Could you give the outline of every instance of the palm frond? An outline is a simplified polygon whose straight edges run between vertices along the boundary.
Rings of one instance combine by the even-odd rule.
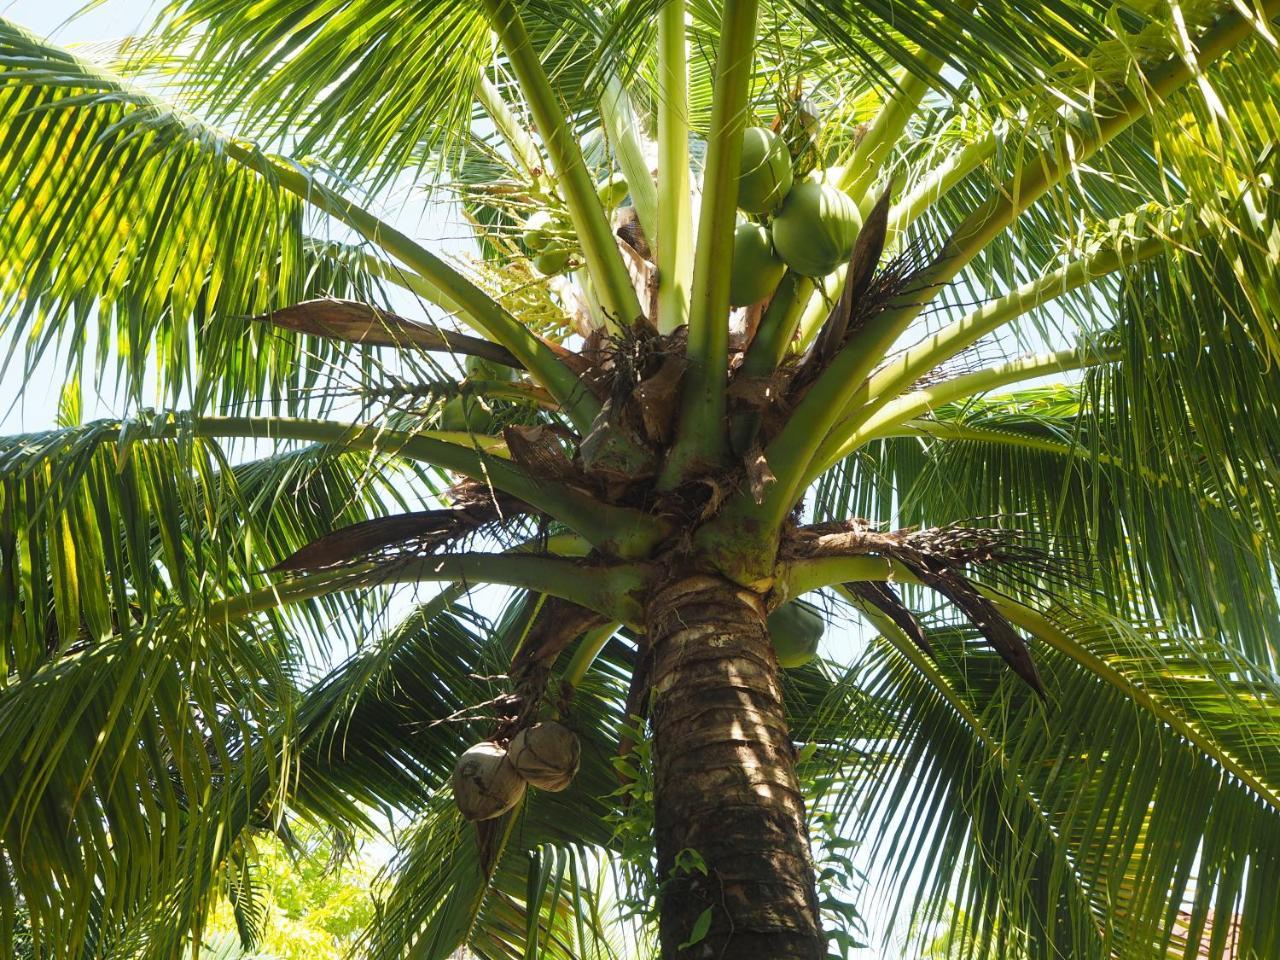
[[[43,665],[0,695],[0,723],[7,745],[0,754],[7,910],[19,893],[50,956],[78,956],[86,948],[107,954],[123,949],[126,919],[159,901],[180,882],[212,882],[212,873],[233,835],[222,831],[225,824],[244,821],[255,812],[260,797],[240,789],[219,790],[218,805],[207,807],[210,791],[247,760],[263,771],[268,798],[281,792],[289,774],[280,761],[280,710],[287,714],[292,684],[288,644],[277,630],[248,629],[233,631],[169,611],[132,630],[130,642],[109,641]]]
[[[929,635],[939,655],[936,667],[919,656],[904,636],[874,653],[860,682],[910,707],[881,734],[898,772],[882,779],[853,776],[847,787],[850,814],[882,831],[868,840],[873,861],[897,880],[918,932],[958,907],[982,931],[970,945],[972,956],[1099,956],[1162,955],[1178,931],[1197,942],[1205,924],[1216,922],[1262,955],[1277,936],[1276,919],[1251,892],[1275,869],[1278,805],[1275,780],[1280,746],[1262,719],[1276,697],[1275,678],[1221,644],[1179,638],[1157,628],[1135,629],[1084,603],[1051,612],[1060,645],[1039,655],[1054,701],[1045,711],[1009,683],[992,656],[977,653],[969,633],[940,622]],[[1149,703],[1188,720],[1203,745],[1240,761],[1252,780],[1248,784],[1223,771],[1213,756],[1165,725]],[[1090,657],[1105,665],[1108,673],[1086,667]],[[864,726],[848,736],[875,738]]]
[[[0,448],[0,574],[4,579],[5,664],[10,677],[25,677],[41,664],[114,637],[128,638],[150,618],[177,604],[199,610],[208,601],[256,589],[271,566],[333,529],[422,501],[438,483],[429,473],[381,456],[312,445],[237,464],[217,441],[162,427],[154,437],[147,422],[100,421],[87,425],[7,438]],[[305,610],[319,636],[358,613],[363,605],[322,599]],[[166,414],[156,414],[152,423],[170,423]]]
[[[74,370],[86,364],[137,406],[156,382],[172,403],[186,399],[199,406],[274,396],[294,408],[334,361],[357,353],[320,339],[282,336],[250,325],[246,318],[310,297],[328,295],[386,301],[377,278],[344,248],[307,242],[302,199],[278,189],[272,165],[251,152],[231,152],[232,141],[221,133],[5,21],[0,24],[0,138],[9,145],[0,168],[0,193],[9,198],[0,217],[0,261],[6,266],[0,288],[6,349],[19,352],[28,371],[44,356],[65,357]]]
[[[145,75],[152,60],[147,51],[189,48],[173,84],[176,97],[265,146],[295,155],[312,156],[362,191],[376,191],[389,186],[401,172],[424,173],[423,162],[467,128],[482,67],[492,58],[493,46],[487,24],[474,5],[439,2],[411,7],[360,0],[325,3],[301,17],[290,3],[261,3],[248,11],[202,0],[169,2],[131,69]],[[127,51],[121,67],[131,70]],[[388,78],[394,78],[395,90],[387,91]]]
[[[998,525],[1034,532],[1049,552],[1087,578],[1119,611],[1138,618],[1154,617],[1218,635],[1266,665],[1274,662],[1273,636],[1280,613],[1273,590],[1276,558],[1267,532],[1277,513],[1265,484],[1227,482],[1213,468],[1215,443],[1268,444],[1265,426],[1257,434],[1231,429],[1224,435],[1212,424],[1202,435],[1194,405],[1179,400],[1196,382],[1162,364],[1158,381],[1145,385],[1139,405],[1121,395],[1139,380],[1116,363],[1093,375],[1114,392],[1082,384],[1041,387],[940,408],[927,418],[904,425],[897,436],[867,444],[814,487],[814,510],[818,519],[862,517],[893,528],[994,517]],[[1036,603],[1054,595],[1058,585],[1030,578],[1016,588]],[[1250,362],[1242,372],[1254,392],[1272,376]],[[1227,382],[1208,372],[1202,389],[1220,399]],[[1249,598],[1248,603],[1228,602],[1228,595]],[[1149,416],[1135,412],[1159,403]]]

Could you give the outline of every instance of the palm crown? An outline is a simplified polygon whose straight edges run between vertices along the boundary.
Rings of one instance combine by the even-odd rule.
[[[150,33],[119,47],[70,54],[0,20],[0,258],[10,370],[66,361],[59,427],[0,444],[2,929],[23,909],[48,955],[178,956],[218,896],[230,896],[247,943],[255,937],[254,837],[299,817],[346,832],[402,821],[391,890],[361,948],[370,956],[616,956],[652,948],[664,956],[813,957],[849,951],[857,930],[848,846],[855,845],[922,938],[935,918],[964,917],[960,949],[978,957],[1280,955],[1280,725],[1276,724],[1275,457],[1280,445],[1275,147],[1280,133],[1276,4],[893,3],[816,0],[633,3],[172,0]],[[416,187],[465,218],[477,255],[432,250],[380,215]],[[555,721],[574,731],[582,757],[548,778],[509,770],[508,745]],[[810,659],[822,620],[862,619],[875,637],[847,661]],[[477,740],[494,744],[480,806],[454,764]],[[114,384],[122,419],[82,421],[84,381]],[[400,583],[444,584],[396,625],[386,624],[387,599]],[[639,910],[636,945],[610,943],[609,908]],[[512,587],[496,616],[480,616],[471,587]],[[356,650],[322,676],[327,650]]]

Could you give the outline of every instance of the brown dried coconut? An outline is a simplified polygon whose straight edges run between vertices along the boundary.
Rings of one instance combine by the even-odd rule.
[[[510,762],[506,751],[497,743],[486,741],[470,747],[459,757],[452,776],[452,782],[456,804],[465,818],[471,821],[493,819],[513,808],[524,794],[526,783]]]
[[[581,749],[578,737],[564,725],[554,721],[544,721],[520,731],[512,740],[508,752],[508,758],[518,774],[536,788],[553,792],[563,791],[568,786],[579,769]]]

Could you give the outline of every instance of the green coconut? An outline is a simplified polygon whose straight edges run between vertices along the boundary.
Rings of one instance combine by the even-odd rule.
[[[579,768],[581,753],[580,741],[573,731],[557,721],[542,721],[522,730],[511,740],[508,751],[509,760],[521,777],[534,787],[551,792],[561,791],[568,787]]]
[[[730,303],[736,307],[746,306],[760,302],[773,293],[786,268],[785,264],[773,253],[770,232],[764,227],[754,223],[747,222],[738,225],[735,231],[730,286]]]
[[[479,433],[487,433],[492,425],[492,415],[476,398],[467,399],[461,396],[450,398],[441,410],[440,429],[444,431]]]
[[[768,616],[768,626],[780,666],[786,669],[794,669],[808,664],[815,656],[825,628],[825,621],[817,607],[804,601],[796,600],[780,606]]]
[[[466,379],[484,381],[515,381],[518,372],[512,367],[482,357],[467,355],[464,364]]]
[[[629,193],[629,186],[624,176],[619,173],[614,173],[596,185],[596,190],[602,205],[606,211],[611,211],[620,205]]]
[[[793,175],[790,156],[783,139],[765,128],[751,127],[744,132],[738,189],[737,206],[747,212],[758,214],[770,213],[777,209],[792,188]]]
[[[861,216],[857,206],[849,196],[835,187],[818,182],[806,181],[795,186],[787,196],[780,213],[774,218],[772,226],[774,246],[781,259],[796,272],[804,276],[819,277],[826,276],[849,258],[861,225]]]
[[[536,210],[524,222],[522,230],[522,239],[527,248],[535,252],[541,251],[550,241],[557,231],[557,224],[552,214],[545,210]]]
[[[521,800],[526,788],[526,783],[509,761],[506,751],[499,744],[486,741],[471,747],[459,757],[452,776],[452,785],[456,804],[465,818],[472,821],[494,819],[512,808]]]
[[[560,247],[544,249],[534,260],[534,265],[538,272],[548,276],[562,273],[570,263],[571,249]]]

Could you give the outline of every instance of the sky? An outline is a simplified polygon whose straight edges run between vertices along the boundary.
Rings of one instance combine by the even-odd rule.
[[[147,22],[157,5],[149,0],[102,0],[83,12],[81,0],[0,0],[0,15],[63,46],[116,39],[134,33]],[[54,426],[61,373],[58,362],[50,357],[26,381],[11,367],[0,382],[0,434],[34,431]],[[439,249],[441,238],[458,236],[458,225],[449,223],[447,211],[418,205],[399,211],[386,211],[389,219],[410,234],[436,240],[432,249]],[[864,647],[865,639],[856,625],[847,621],[828,631],[821,653],[840,662],[851,662]],[[86,394],[84,401],[86,420],[119,414],[110,396],[98,397]],[[862,905],[873,913],[869,919],[877,941],[883,932],[886,916],[870,902]],[[501,602],[497,593],[484,606]],[[879,949],[858,956],[883,955]],[[401,601],[407,610],[411,598],[405,596]],[[427,584],[428,595],[435,589]],[[109,383],[103,393],[110,394]]]
[[[64,44],[75,42],[96,41],[130,34],[145,20],[153,5],[149,0],[108,0],[86,9],[83,0],[0,0],[0,11],[4,17],[18,23],[34,32]]]

